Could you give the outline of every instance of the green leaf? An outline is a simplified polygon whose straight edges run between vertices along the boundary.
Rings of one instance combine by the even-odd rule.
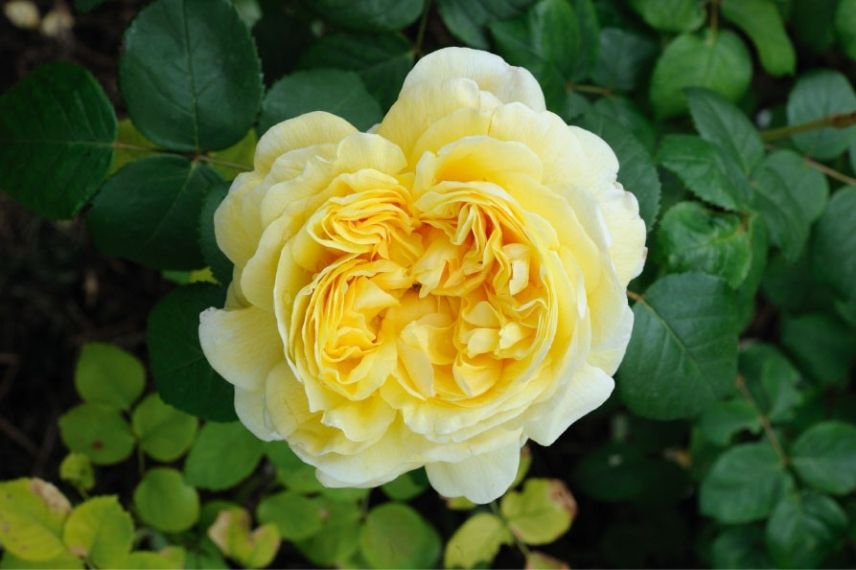
[[[779,246],[786,259],[792,261],[797,259],[803,250],[809,235],[810,222],[807,211],[802,206],[803,199],[796,198],[796,194],[804,190],[794,186],[786,179],[787,171],[780,168],[772,162],[773,155],[769,155],[755,173],[751,182],[754,191],[752,195],[753,207],[760,215],[766,225],[771,242]]]
[[[237,177],[240,173],[252,170],[256,146],[258,141],[258,137],[254,129],[250,129],[240,141],[225,149],[218,151],[212,151],[207,154],[211,159],[211,167],[222,177],[226,180],[230,181]]]
[[[71,484],[80,490],[87,491],[93,488],[95,484],[95,477],[92,463],[87,455],[80,453],[72,452],[65,457],[60,465],[59,471],[61,480]]]
[[[221,149],[238,142],[252,126],[261,101],[262,86],[259,60],[251,35],[231,3],[224,0],[157,0],[141,10],[124,34],[123,49],[119,62],[119,82],[131,119],[144,136],[163,148],[183,151]]]
[[[781,498],[791,491],[794,485],[792,478],[787,473],[781,459],[767,442],[737,445],[731,448],[720,456],[702,482],[700,489],[700,508],[702,513],[726,524],[740,524],[762,519],[768,516]]]
[[[639,415],[656,419],[671,419],[694,416],[708,404],[732,391],[736,375],[737,353],[736,311],[733,297],[726,284],[717,278],[701,274],[667,275],[653,284],[633,307],[635,319],[632,336],[620,372],[619,393],[630,409]]]
[[[827,385],[846,381],[850,367],[856,354],[856,333],[848,328],[846,324],[834,316],[822,313],[810,313],[796,317],[783,317],[780,326],[781,342],[790,353],[802,370],[822,384]]]
[[[793,419],[794,408],[802,402],[802,395],[799,390],[801,378],[799,373],[790,361],[774,346],[761,343],[750,343],[742,347],[739,359],[739,367],[744,377],[746,384],[759,408],[773,423],[784,422]]]
[[[836,9],[834,24],[840,46],[850,59],[856,61],[856,0],[840,0]]]
[[[150,456],[158,461],[169,462],[178,459],[192,444],[196,434],[198,420],[194,417],[184,413],[164,403],[157,394],[149,394],[135,409],[132,416],[132,426],[135,434],[139,441],[140,448]]]
[[[618,181],[628,191],[635,195],[639,203],[640,214],[649,230],[654,226],[659,208],[661,185],[653,159],[643,145],[623,126],[602,113],[589,112],[584,115],[581,125],[604,139],[611,147],[615,153],[621,166],[618,175]]]
[[[145,371],[141,363],[136,357],[116,346],[100,343],[92,342],[84,345],[77,362],[74,379],[76,388],[82,399],[87,402],[125,410],[129,409],[142,392],[145,382]]]
[[[128,163],[141,158],[158,154],[160,152],[154,144],[143,136],[134,126],[130,119],[126,118],[118,121],[118,129],[113,158],[110,166],[109,173],[111,175]]]
[[[533,570],[564,570],[568,568],[568,563],[538,551],[530,551],[526,556],[526,568]]]
[[[567,487],[559,479],[530,479],[525,482],[522,492],[513,491],[506,494],[501,500],[501,512],[512,533],[527,544],[537,545],[551,543],[567,532],[576,515],[577,504]]]
[[[716,92],[701,88],[688,88],[686,92],[687,100],[694,125],[702,138],[716,145],[732,159],[740,164],[743,174],[750,174],[764,156],[763,144],[757,130],[747,117],[736,107]]]
[[[658,51],[655,43],[649,39],[634,32],[618,28],[605,28],[600,33],[598,58],[592,76],[596,84],[609,88],[624,91],[631,91],[636,88],[650,70],[650,66]]]
[[[305,540],[319,532],[322,528],[325,515],[323,502],[316,498],[308,498],[298,493],[291,491],[285,491],[264,498],[259,504],[256,511],[256,516],[261,523],[272,523],[278,528],[280,536],[286,540],[295,541]]]
[[[153,268],[187,270],[203,267],[205,263],[196,240],[187,238],[194,235],[205,195],[221,178],[211,169],[183,157],[162,155],[144,158],[128,164],[111,177],[96,198],[87,218],[88,228],[98,248],[106,254],[125,258]]]
[[[648,24],[658,30],[668,32],[685,32],[692,31],[700,27],[706,18],[702,3],[696,0],[630,0],[630,4],[642,17]]]
[[[519,15],[535,2],[532,0],[437,0],[438,11],[445,25],[451,34],[469,46],[487,50],[490,46],[486,32],[487,27],[491,22],[512,18]]]
[[[744,330],[754,320],[756,305],[756,297],[767,266],[769,245],[766,226],[761,218],[755,214],[748,218],[748,233],[752,258],[750,268],[746,278],[737,291],[737,301],[739,329]]]
[[[790,21],[798,41],[812,51],[818,54],[830,48],[834,40],[834,26],[832,25],[839,0],[791,0],[792,7]]]
[[[185,471],[188,482],[197,487],[214,490],[228,489],[243,480],[253,472],[261,459],[264,451],[263,443],[238,422],[230,423],[208,423],[203,426],[189,454],[185,464]]]
[[[503,544],[511,544],[513,540],[511,533],[503,521],[495,515],[487,512],[479,512],[467,520],[462,526],[458,528],[449,540],[445,548],[444,563],[445,568],[472,568],[482,564],[490,566]]]
[[[799,206],[805,219],[810,223],[818,219],[823,213],[829,199],[829,185],[825,176],[815,168],[811,168],[803,157],[791,150],[778,150],[769,154],[762,163],[762,168],[767,168],[777,173],[785,183],[784,191],[790,195]]]
[[[761,430],[760,416],[758,412],[749,400],[740,397],[725,401],[717,402],[707,407],[702,414],[698,423],[699,428],[711,442],[721,446],[728,446],[735,434],[747,429],[755,435]]]
[[[663,268],[668,272],[700,271],[721,277],[733,288],[737,288],[745,279],[751,266],[752,256],[751,246],[745,221],[733,214],[712,212],[696,202],[682,202],[672,207],[663,217],[658,230],[656,245],[663,258]]]
[[[164,402],[190,414],[214,421],[231,421],[235,419],[233,388],[210,367],[201,349],[198,335],[199,315],[205,308],[223,306],[225,294],[221,288],[206,284],[195,284],[178,288],[160,300],[149,315],[147,329],[147,342],[152,373],[160,395]]]
[[[788,97],[787,110],[788,124],[792,126],[814,121],[834,114],[853,112],[856,107],[856,94],[847,78],[841,72],[826,70],[814,70],[800,77]],[[792,140],[799,150],[818,159],[825,160],[833,159],[844,152],[856,138],[856,126],[843,129],[828,127],[792,135]]]
[[[0,558],[0,569],[7,570],[15,570],[30,569],[37,570],[56,569],[60,570],[79,569],[84,569],[83,561],[67,552],[49,560],[43,561],[31,561],[19,558],[15,556],[7,550],[2,553],[2,558]]]
[[[115,495],[90,499],[74,508],[68,518],[63,531],[63,540],[69,551],[98,568],[116,567],[130,553],[134,539],[134,527],[132,517],[121,507]]]
[[[18,558],[29,561],[47,561],[64,555],[66,550],[62,540],[62,530],[71,508],[69,502],[55,486],[40,479],[21,478],[16,480],[0,482],[0,542],[5,550]]]
[[[428,486],[428,482],[426,474],[424,470],[416,470],[401,475],[392,481],[383,485],[382,489],[385,494],[393,500],[408,501],[424,493]]]
[[[287,443],[281,442],[270,442],[265,445],[265,452],[268,458],[277,468],[277,479],[292,491],[307,493],[322,491],[324,488],[317,479],[314,467],[305,463],[293,453]]]
[[[177,570],[183,567],[174,560],[167,557],[159,553],[148,551],[137,551],[129,554],[117,568],[131,570],[168,570],[173,569]]]
[[[811,248],[811,260],[814,271],[819,278],[830,285],[842,299],[848,300],[856,298],[853,287],[856,282],[856,232],[853,231],[856,226],[856,186],[850,186],[838,190],[830,200],[826,209],[816,226],[814,237]]]
[[[96,465],[109,465],[121,462],[131,454],[135,443],[130,427],[118,410],[100,405],[86,403],[74,407],[59,418],[60,435],[65,445],[72,451],[86,454]]]
[[[159,530],[167,532],[179,532],[189,529],[197,520],[199,516],[199,498],[195,489],[186,483],[180,472],[169,468],[157,468],[147,471],[140,483],[136,487],[133,494],[133,502],[141,520],[147,524]]]
[[[736,527],[728,527],[719,534],[713,543],[712,548],[713,567],[719,569],[759,569],[774,568],[773,564],[766,550],[764,530],[756,525],[748,525]]]
[[[694,135],[670,134],[663,138],[658,155],[658,161],[667,169],[675,173],[691,192],[703,200],[729,210],[740,210],[748,199],[748,181],[742,179],[738,164],[714,144]]]
[[[398,503],[387,503],[373,509],[368,515],[360,535],[361,552],[371,568],[434,568],[441,552],[442,542],[437,532],[417,511],[406,505]]]
[[[266,85],[292,71],[297,63],[299,56],[316,37],[312,29],[313,22],[318,20],[304,10],[287,10],[283,4],[263,0],[263,16],[252,28],[252,33],[262,64],[262,70]]]
[[[777,76],[793,73],[796,65],[796,57],[794,49],[786,32],[779,12],[772,0],[724,0],[721,5],[722,15],[740,28],[749,36],[759,53],[761,63],[765,70],[772,75]]]
[[[711,89],[730,101],[736,101],[746,92],[752,75],[751,60],[745,46],[738,36],[728,30],[721,30],[713,36],[710,31],[704,38],[697,35],[682,34],[668,44],[656,63],[652,77],[649,94],[651,102],[657,115],[665,118],[681,114],[688,108],[684,88],[696,86]]]
[[[0,96],[0,190],[7,192],[18,202],[39,215],[51,218],[72,218],[95,193],[108,171],[113,155],[113,146],[117,133],[116,117],[109,100],[96,79],[84,68],[68,63],[51,63],[37,68]]]
[[[388,109],[397,98],[405,77],[413,65],[414,55],[412,45],[406,37],[398,33],[351,34],[338,33],[323,36],[302,53],[299,62],[300,67],[341,69],[355,72],[359,75],[368,91],[381,105],[382,109]]]
[[[816,568],[822,563],[845,533],[847,524],[847,515],[835,501],[826,496],[810,492],[796,493],[784,498],[776,507],[767,524],[766,533],[766,542],[777,568]]]
[[[313,111],[325,111],[342,117],[364,132],[382,119],[382,114],[379,105],[366,90],[360,78],[356,73],[338,70],[309,70],[294,73],[277,81],[265,95],[259,120],[259,132],[265,132],[276,123]]]
[[[845,495],[856,489],[856,426],[838,421],[830,421],[815,425],[801,435],[793,445],[790,453],[793,465],[801,479],[817,490],[837,495]]]
[[[657,136],[649,119],[629,98],[618,96],[600,98],[590,107],[600,114],[611,118],[615,122],[624,126],[649,152],[653,153]]]
[[[280,544],[280,539],[276,526],[272,524],[265,524],[251,531],[251,521],[249,513],[244,508],[236,507],[223,510],[218,515],[214,523],[208,530],[208,535],[224,554],[236,561],[243,567],[250,568],[263,568],[268,566],[275,556]]]
[[[212,273],[219,283],[225,286],[232,282],[233,264],[220,249],[217,243],[214,222],[214,213],[228,193],[230,186],[227,182],[213,186],[206,195],[200,212],[199,231],[199,246],[206,264],[211,268]]]
[[[406,27],[416,21],[422,13],[425,0],[363,0],[357,3],[350,0],[315,0],[311,5],[314,10],[327,20],[338,26],[362,30],[389,30],[394,31]]]
[[[360,520],[362,514],[359,506],[355,503],[338,501],[327,499],[324,503],[324,509],[327,514],[322,530],[306,540],[296,542],[295,546],[313,563],[319,566],[332,566],[351,557],[359,549],[361,526]]]

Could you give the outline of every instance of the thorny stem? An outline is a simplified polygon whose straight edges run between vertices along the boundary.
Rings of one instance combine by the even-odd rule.
[[[783,465],[787,464],[788,460],[783,448],[767,416],[760,408],[751,392],[747,386],[744,377],[739,373],[735,382],[738,389],[741,393],[750,403],[758,415],[763,429],[767,438]]]
[[[856,111],[833,114],[800,124],[761,131],[762,140],[767,141],[777,140],[801,133],[824,128],[836,128],[843,129],[851,126],[856,125]]]
[[[429,12],[431,7],[431,0],[426,0],[420,21],[414,46],[414,52],[418,60],[423,54],[423,46],[428,19]]]

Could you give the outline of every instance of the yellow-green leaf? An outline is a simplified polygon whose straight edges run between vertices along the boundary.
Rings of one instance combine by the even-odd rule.
[[[244,566],[250,568],[263,568],[270,564],[276,554],[280,544],[280,539],[278,531],[275,525],[270,522],[251,531],[251,521],[249,513],[244,508],[232,508],[221,511],[214,523],[208,530],[208,535],[224,554]]]
[[[472,568],[481,563],[490,565],[503,544],[510,544],[513,538],[508,528],[500,518],[490,513],[482,512],[476,514],[465,522],[452,536],[446,546],[444,560],[444,567],[449,568]]]
[[[554,541],[569,529],[577,510],[576,502],[568,489],[561,481],[554,479],[531,479],[525,482],[523,492],[511,492],[502,499],[501,510],[512,532],[527,544],[546,544]]]
[[[16,480],[0,483],[0,542],[5,550],[19,558],[31,561],[48,561],[64,554],[66,550],[62,540],[62,529],[71,507],[67,499],[55,486],[40,479],[21,478]]]
[[[63,532],[63,541],[71,553],[86,560],[99,568],[109,568],[120,564],[131,551],[134,537],[134,526],[130,515],[123,510],[115,496],[93,498],[75,507],[69,516]]]

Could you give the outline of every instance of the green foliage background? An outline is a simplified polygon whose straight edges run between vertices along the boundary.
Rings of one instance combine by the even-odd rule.
[[[1,567],[202,567],[292,565],[367,567],[581,566],[856,567],[856,222],[856,0],[156,0],[145,5],[126,29],[117,68],[124,111],[117,112],[92,73],[63,61],[38,67],[0,97],[0,189],[40,216],[58,220],[82,215],[98,250],[159,271],[177,286],[148,315],[147,365],[113,345],[85,344],[74,377],[79,397],[58,422],[68,455],[58,472],[64,494],[41,481],[21,479],[0,484]],[[604,137],[620,158],[619,180],[637,196],[649,232],[646,270],[629,288],[636,322],[614,397],[548,449],[527,448],[515,489],[489,508],[439,499],[418,470],[377,490],[326,490],[284,444],[260,443],[235,420],[230,387],[207,365],[197,342],[198,311],[221,303],[232,268],[214,244],[212,215],[235,175],[249,168],[256,138],[275,122],[317,109],[339,114],[364,130],[380,120],[416,59],[446,44],[488,49],[533,72],[545,91],[549,110]],[[99,490],[103,475],[132,462],[138,475],[115,497]],[[77,11],[108,9],[110,0],[75,0]],[[147,368],[156,391],[146,392]]]

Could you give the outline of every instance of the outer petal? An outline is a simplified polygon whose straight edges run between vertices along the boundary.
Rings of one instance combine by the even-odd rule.
[[[511,485],[518,471],[520,452],[520,443],[516,442],[488,453],[481,454],[457,463],[434,462],[426,466],[427,475],[432,486],[442,495],[449,497],[463,496],[475,503],[483,504],[491,502],[505,493]]]
[[[639,215],[638,203],[634,195],[624,190],[620,184],[616,184],[612,190],[599,196],[599,202],[610,237],[609,253],[622,287],[626,288],[628,283],[642,272],[648,249],[645,247],[646,233],[646,227]]]
[[[245,427],[260,439],[266,441],[270,441],[282,439],[270,423],[265,407],[265,399],[264,390],[252,392],[236,387],[234,403],[236,414]]]
[[[438,83],[448,79],[465,78],[474,80],[482,90],[490,92],[503,102],[507,103],[519,101],[536,110],[545,110],[545,103],[543,93],[538,83],[529,71],[523,68],[510,66],[499,56],[483,51],[457,47],[452,47],[435,51],[421,59],[409,73],[402,88],[402,93],[416,85],[425,82]]]
[[[587,365],[575,372],[569,382],[555,394],[554,398],[531,409],[529,413],[531,418],[526,430],[530,438],[542,445],[549,446],[574,422],[603,404],[614,389],[614,380],[599,368]]]
[[[278,332],[275,319],[272,313],[251,306],[243,309],[229,310],[207,309],[200,314],[199,336],[202,349],[211,366],[228,381],[238,387],[251,391],[261,390],[268,372],[279,362],[284,361],[284,350]]]
[[[270,128],[261,138],[258,142],[254,159],[254,167],[256,171],[267,174],[276,158],[290,151],[314,145],[336,143],[349,135],[359,131],[345,120],[337,116],[326,112],[317,111],[304,114],[277,124]]]

